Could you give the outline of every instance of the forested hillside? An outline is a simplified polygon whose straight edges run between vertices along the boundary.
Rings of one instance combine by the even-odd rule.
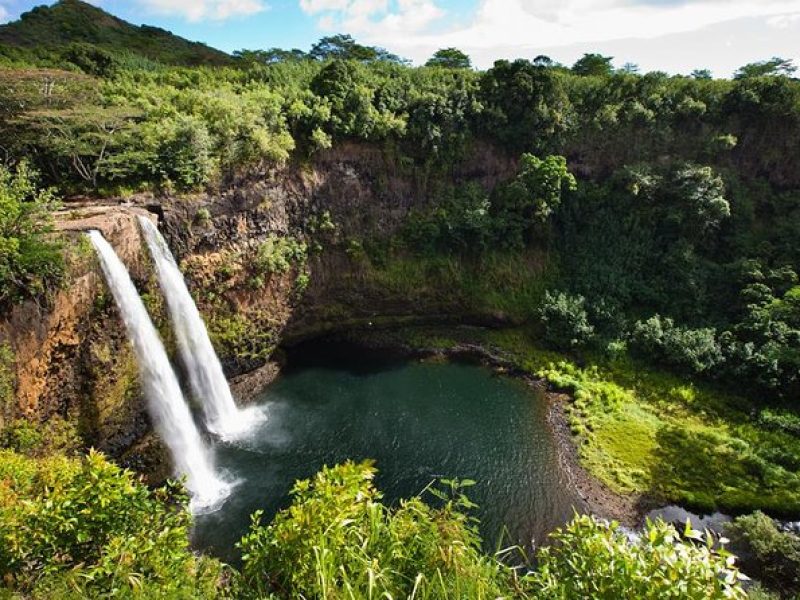
[[[118,61],[133,67],[149,68],[154,63],[189,66],[206,65],[227,65],[233,62],[227,54],[200,43],[188,41],[157,27],[132,25],[94,6],[79,0],[63,0],[50,7],[41,5],[22,15],[21,20],[0,26],[0,55],[9,60],[34,60],[37,64],[57,66],[65,62],[95,72],[98,68],[107,73],[111,63]]]
[[[570,67],[546,57],[498,61],[485,72],[470,68],[469,58],[455,48],[441,50],[423,67],[342,34],[324,38],[308,50],[242,50],[231,56],[144,25],[126,23],[79,0],[62,0],[0,27],[0,309],[31,301],[46,308],[51,292],[64,285],[75,254],[53,236],[51,214],[58,200],[70,202],[115,201],[158,206],[162,198],[181,206],[186,231],[168,219],[174,241],[221,358],[233,364],[262,365],[279,344],[287,317],[246,313],[254,297],[280,295],[303,323],[323,313],[321,328],[344,328],[362,315],[359,304],[412,306],[416,316],[492,324],[497,328],[467,340],[437,328],[403,337],[403,344],[446,348],[469,342],[503,353],[517,370],[571,395],[564,412],[582,466],[613,492],[707,511],[766,512],[775,517],[800,517],[800,83],[792,65],[778,58],[743,66],[732,79],[712,79],[704,70],[687,76],[613,68],[611,57],[588,54]],[[210,597],[221,592],[266,597],[377,597],[379,588],[395,597],[744,597],[724,554],[687,540],[701,534],[688,530],[685,545],[672,545],[680,534],[663,524],[650,525],[641,545],[629,546],[621,533],[587,517],[578,519],[557,538],[564,543],[539,553],[541,569],[524,576],[484,555],[457,483],[436,495],[435,510],[416,497],[398,507],[383,506],[369,465],[346,465],[297,484],[292,507],[267,526],[257,520],[243,541],[244,565],[241,573],[198,558],[189,551],[182,494],[171,488],[149,492],[93,453],[88,458],[42,458],[42,436],[20,421],[0,430],[0,574],[14,591],[45,596],[122,588],[143,597],[169,582],[180,597]],[[800,543],[761,513],[738,519],[732,531],[751,545],[754,573],[787,597],[800,590]],[[347,182],[306,210],[259,181],[291,180],[288,189],[310,189],[324,168],[370,193],[342,201]],[[86,531],[68,524],[73,491],[101,483],[113,499]],[[14,403],[13,352],[0,343],[0,401]],[[50,510],[67,515],[57,537],[39,537],[30,515]],[[309,265],[335,266],[324,282]],[[258,230],[252,246],[233,239],[241,233]],[[165,531],[155,531],[143,516],[154,512]],[[597,588],[581,587],[605,568]],[[329,533],[328,523],[341,523],[341,535]],[[682,589],[663,583],[682,577]]]
[[[613,71],[608,61],[585,59],[570,70],[545,59],[500,61],[486,72],[438,66],[411,68],[380,49],[366,49],[344,35],[320,41],[309,53],[243,52],[237,66],[220,68],[126,68],[87,53],[74,63],[61,57],[61,70],[7,69],[2,72],[2,128],[6,161],[29,158],[47,181],[67,194],[107,195],[148,190],[192,191],[210,186],[222,188],[249,174],[286,161],[303,161],[316,152],[348,141],[378,146],[404,172],[424,183],[425,202],[415,207],[393,240],[370,244],[373,259],[389,250],[410,255],[457,255],[473,261],[493,252],[514,252],[531,246],[554,251],[558,294],[549,298],[547,335],[555,346],[569,351],[628,338],[631,351],[680,370],[784,398],[796,398],[798,365],[797,281],[799,220],[800,84],[778,69],[751,77],[746,67],[734,81]],[[446,176],[478,149],[519,164],[516,173],[488,188]],[[68,1],[52,9],[57,15],[84,6]],[[535,306],[523,306],[518,317],[534,318]]]

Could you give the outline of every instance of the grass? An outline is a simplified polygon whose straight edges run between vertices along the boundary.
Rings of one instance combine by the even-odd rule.
[[[709,386],[692,383],[673,374],[645,367],[626,358],[586,357],[580,366],[571,358],[539,348],[530,332],[521,329],[449,331],[427,330],[404,334],[407,343],[444,348],[458,341],[480,343],[504,354],[523,370],[548,381],[552,388],[568,393],[572,399],[566,407],[569,423],[583,466],[617,493],[645,495],[661,502],[675,502],[702,511],[720,510],[739,513],[760,509],[777,516],[796,518],[800,512],[800,438],[785,430],[772,428],[760,418],[753,402]]]

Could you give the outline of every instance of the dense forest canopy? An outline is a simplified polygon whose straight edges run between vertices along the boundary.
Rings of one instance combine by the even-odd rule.
[[[151,190],[190,191],[209,186],[224,186],[245,174],[290,161],[300,161],[345,141],[379,145],[413,176],[435,181],[431,208],[415,210],[400,237],[407,253],[453,253],[478,259],[482,253],[545,246],[559,252],[560,294],[548,310],[545,335],[558,348],[605,347],[612,340],[627,339],[631,351],[684,371],[768,392],[776,398],[796,399],[798,387],[798,292],[800,184],[800,87],[790,62],[777,58],[742,67],[733,80],[712,80],[700,71],[688,76],[638,72],[633,64],[614,70],[611,57],[588,53],[569,69],[545,57],[498,61],[484,73],[470,69],[468,57],[455,48],[440,49],[425,66],[416,68],[381,48],[363,46],[346,34],[324,37],[307,52],[276,50],[239,51],[224,66],[175,67],[152,53],[144,64],[131,59],[137,45],[117,46],[105,32],[130,31],[116,20],[76,43],[28,46],[43,23],[70,22],[97,9],[70,0],[25,16],[20,22],[0,28],[6,67],[0,74],[2,152],[8,166],[24,158],[63,193],[109,194]],[[480,146],[520,162],[518,175],[488,191],[444,176]]]

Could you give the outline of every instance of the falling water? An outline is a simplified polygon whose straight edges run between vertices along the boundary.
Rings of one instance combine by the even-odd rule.
[[[178,474],[187,476],[186,484],[191,495],[193,510],[207,508],[218,504],[228,494],[229,486],[220,480],[214,472],[211,457],[203,443],[181,391],[179,384],[163,345],[125,266],[99,231],[90,231],[88,235],[98,254],[106,279],[120,311],[138,360],[143,388],[157,431],[168,447]]]
[[[211,343],[204,323],[193,299],[188,290],[183,277],[167,244],[155,225],[147,218],[139,216],[140,224],[155,264],[159,281],[168,305],[178,344],[178,349],[187,370],[192,391],[196,400],[203,406],[207,429],[224,438],[233,438],[247,431],[261,418],[263,413],[253,410],[239,410],[235,403],[220,363]]]

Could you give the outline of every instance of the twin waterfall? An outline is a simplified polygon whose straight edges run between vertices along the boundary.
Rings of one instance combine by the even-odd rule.
[[[213,508],[221,503],[230,491],[230,485],[220,479],[214,469],[212,457],[196,425],[164,347],[126,268],[113,249],[98,230],[87,233],[97,252],[104,274],[121,314],[138,361],[143,390],[156,429],[170,451],[177,474],[185,476],[193,510]],[[202,407],[207,430],[223,438],[230,438],[242,433],[256,421],[255,416],[237,408],[199,312],[189,293],[178,267],[164,239],[150,220],[140,216],[140,225],[156,267],[159,282],[166,299],[178,344],[179,353],[186,369],[193,396]]]

